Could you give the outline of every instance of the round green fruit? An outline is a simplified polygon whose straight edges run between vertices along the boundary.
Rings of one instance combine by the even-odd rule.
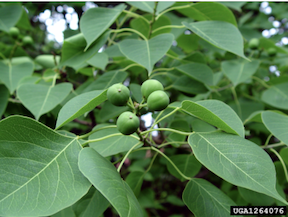
[[[23,37],[22,41],[24,46],[28,46],[33,44],[34,43],[33,39],[29,36],[24,36],[26,37]]]
[[[258,48],[259,46],[259,39],[255,38],[254,38],[250,40],[248,45],[250,49],[253,49],[254,50]]]
[[[157,80],[153,79],[149,79],[151,80],[146,80],[146,81],[142,83],[141,88],[141,92],[144,99],[147,100],[150,94],[154,92],[155,91],[159,90],[163,90],[164,89],[162,84]]]
[[[18,38],[19,34],[20,34],[19,29],[15,27],[11,27],[9,30],[9,35],[14,38]]]
[[[167,94],[163,91],[161,90],[157,90],[150,94],[147,100],[147,104],[149,109],[153,111],[160,111],[164,109],[168,106],[169,102],[169,98]]]
[[[130,92],[128,88],[124,85],[120,83],[117,83],[108,88],[107,95],[108,100],[114,105],[117,106],[122,106],[126,105],[127,101],[128,101],[130,96]]]
[[[276,55],[277,54],[277,50],[274,48],[272,47],[268,49],[267,52],[270,57],[271,55],[271,57]]]
[[[123,112],[118,118],[116,123],[117,127],[117,128],[121,133],[125,135],[129,135],[135,132],[138,128],[140,124],[139,118],[133,113],[131,112],[125,111],[127,112]]]

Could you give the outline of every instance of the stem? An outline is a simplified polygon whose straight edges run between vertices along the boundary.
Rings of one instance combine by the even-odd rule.
[[[265,146],[261,146],[261,148],[265,149],[277,147],[285,145],[287,145],[281,142],[279,143],[277,143]]]
[[[139,142],[136,144],[131,148],[130,149],[126,154],[122,160],[118,168],[117,169],[118,172],[120,172],[120,171],[122,167],[122,166],[130,153],[131,153],[132,150],[140,144],[143,142]]]
[[[271,87],[264,82],[263,81],[263,80],[255,76],[252,76],[252,79],[256,80],[264,86],[264,87],[269,88]]]
[[[162,156],[166,158],[166,160],[170,161],[169,162],[176,170],[182,177],[188,180],[192,180],[190,179],[192,178],[188,177],[181,172],[176,165],[172,162],[168,156],[167,156],[162,152],[156,148],[152,147],[151,148],[151,149],[157,152],[162,155]]]
[[[267,138],[263,147],[263,148],[267,147],[270,140],[273,135],[274,134],[270,134]]]
[[[167,53],[165,55],[173,59],[175,59],[180,61],[183,60],[179,58],[171,55]]]
[[[148,38],[149,40],[152,34],[152,26],[155,21],[156,11],[158,3],[159,2],[155,2],[154,8],[153,12],[152,19],[149,24],[149,31]]]
[[[276,152],[273,148],[269,149],[277,156],[281,163],[282,164],[286,179],[287,183],[288,182],[288,178],[287,169],[285,163],[282,158],[277,151]]]
[[[146,169],[145,173],[149,172],[149,171],[151,168],[158,154],[158,151],[153,157],[150,163],[148,168]]]
[[[0,55],[4,61],[5,59],[6,61],[6,58],[0,51]]]
[[[177,25],[165,25],[167,26],[162,26],[158,28],[153,30],[152,33],[154,33],[163,29],[170,28],[186,28],[186,26],[182,25],[181,26]]]
[[[172,85],[170,85],[164,88],[164,91],[167,90],[171,89],[173,87],[173,83]]]
[[[166,118],[170,116],[180,109],[178,106],[177,108],[172,111],[166,115],[164,116],[160,119],[156,121],[156,119],[154,122],[151,128],[152,128],[157,124]]]
[[[120,29],[124,23],[127,18],[128,14],[128,12],[124,17],[120,24],[118,25],[117,25],[117,29]],[[108,47],[113,43],[115,38],[117,34],[115,31],[111,39],[108,44]],[[133,7],[131,7],[129,11],[130,12],[135,8]],[[117,24],[117,20],[116,19],[116,24]]]
[[[140,133],[141,135],[146,134],[150,132],[157,131],[168,131],[176,133],[183,135],[187,135],[187,136],[191,135],[191,132],[184,132],[169,128],[158,128],[154,129],[150,129],[146,131],[144,131]]]
[[[148,40],[143,34],[138,31],[134,29],[128,28],[123,28],[121,29],[111,30],[111,32],[115,32],[115,33],[127,31],[133,32],[137,34],[141,37],[146,41],[148,41]]]
[[[156,18],[157,21],[159,18],[160,17],[164,14],[172,10],[182,9],[190,7],[192,5],[193,5],[193,3],[191,4],[182,6],[177,6],[169,8],[160,13]]]
[[[131,64],[124,68],[119,70],[120,71],[125,71],[131,67],[136,66],[144,67],[141,65],[136,63],[132,63],[134,64]]]
[[[129,98],[129,103],[130,103],[133,110],[134,111],[135,111],[135,107],[133,102],[130,96]]]
[[[150,78],[149,76],[150,79],[156,76],[161,75],[167,75],[167,72],[163,72],[154,74],[151,76],[151,75],[153,72],[150,74]]]
[[[12,49],[10,55],[9,59],[11,60],[18,45],[17,41],[16,40],[15,44]]]
[[[115,128],[118,126],[114,125],[110,125],[112,126],[107,126],[103,127],[93,130],[88,133],[78,137],[80,139],[81,139],[85,138],[98,131],[105,129],[111,128]]]
[[[83,147],[87,144],[89,143],[101,141],[112,137],[124,135],[121,133],[116,133],[114,134],[113,134],[99,138],[95,139],[89,140],[82,144]],[[139,139],[139,138],[133,135],[128,135],[134,138]]]
[[[55,74],[53,78],[53,81],[51,87],[54,87],[55,85],[58,74]]]
[[[158,146],[159,149],[163,147],[168,145],[176,143],[174,144],[187,144],[187,141],[184,142],[180,141],[172,141],[174,142],[170,142],[164,143]]]
[[[237,94],[235,90],[235,89],[234,85],[232,88],[231,86],[231,89],[235,102],[237,106],[237,108],[239,112],[239,116],[242,117],[242,113],[240,104],[238,100]]]
[[[144,20],[147,24],[150,24],[149,20],[148,20],[142,16],[137,14],[138,13],[130,12],[132,11],[123,10],[122,12],[126,13],[132,16],[133,17],[140,18]]]

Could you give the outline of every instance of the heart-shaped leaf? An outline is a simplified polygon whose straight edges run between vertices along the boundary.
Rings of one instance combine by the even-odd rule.
[[[50,86],[38,84],[24,84],[20,86],[17,90],[17,95],[18,97],[26,108],[35,116],[36,120],[38,120],[41,116],[42,115],[50,111],[63,101],[68,95],[72,89],[72,84],[68,83],[62,83],[54,86]]]
[[[191,23],[183,22],[183,26],[184,25],[200,37],[207,41],[213,45],[221,49],[228,51],[246,59],[247,59],[244,54],[243,51],[243,38],[240,32],[237,27],[236,28],[233,24],[221,21],[202,21],[200,22],[195,22]]]
[[[97,91],[92,91],[78,95],[67,102],[61,109],[58,115],[58,116],[55,129],[57,129],[69,122],[89,111],[93,109],[98,105],[105,101],[107,98],[106,94],[107,90],[95,90]]]
[[[269,155],[257,145],[250,141],[235,135],[228,134],[221,132],[210,132],[208,133],[194,133],[189,136],[188,142],[192,149],[195,156],[204,166],[223,179],[237,186],[243,187],[272,197],[286,204],[288,204],[279,194],[276,189],[276,174],[274,165]]]
[[[152,14],[154,10],[155,4],[155,2],[149,1],[137,1],[131,2],[133,1],[128,1],[127,4],[131,5],[141,10]]]
[[[235,202],[232,200],[219,189],[209,182],[203,179],[199,179],[193,178],[187,184],[184,190],[182,195],[183,201],[186,205],[196,217],[212,217],[210,216],[217,217],[226,217],[224,216],[230,217],[230,206],[236,206]]]
[[[0,10],[0,30],[2,30],[6,32],[8,32],[10,28],[15,26],[17,22],[20,18],[22,13],[22,9],[21,5],[6,5],[8,6],[1,7]]]
[[[222,69],[224,73],[232,82],[234,86],[236,86],[241,83],[244,82],[254,74],[258,68],[260,63],[259,61],[255,60],[251,62],[245,60],[241,61],[237,60],[230,60],[228,61],[224,61],[221,63]]]
[[[99,7],[91,8],[84,13],[80,20],[80,29],[84,36],[87,42],[87,46],[86,46],[85,50],[105,31],[106,31],[109,26],[113,23],[120,14],[126,7],[124,4],[121,4],[116,7],[112,8],[105,8]]]
[[[155,37],[147,41],[145,40],[129,39],[123,40],[120,44],[119,42],[119,47],[122,53],[129,59],[145,67],[148,70],[149,76],[152,71],[155,63],[161,59],[166,53],[170,48],[174,39],[173,35],[169,33],[165,33],[167,34],[162,34]]]
[[[0,62],[0,79],[9,90],[11,94],[12,94],[17,87],[20,80],[25,77],[32,75],[33,71],[33,65],[31,62],[27,62],[15,65],[10,63],[9,61],[6,65],[6,63]]]
[[[276,112],[269,111],[265,111],[261,113],[262,119],[262,120],[264,124],[271,133],[276,137],[287,145],[288,145],[288,130],[287,132],[288,126],[288,116],[283,114],[276,113]]]
[[[79,168],[81,172],[85,175],[94,186],[111,204],[117,211],[121,217],[139,217],[143,216],[142,208],[141,207],[133,192],[126,182],[122,179],[120,175],[110,161],[109,161],[92,148],[84,148],[79,155]]]
[[[262,93],[261,100],[266,103],[277,108],[288,110],[288,83],[286,82],[284,83],[278,84],[270,87],[270,88],[266,90]]]
[[[220,101],[216,100],[206,100],[195,102],[186,100],[182,102],[182,110],[193,116],[194,116],[202,120],[223,130],[229,133],[236,134],[242,137],[244,137],[244,128],[242,122],[233,109],[224,103]]]
[[[11,116],[0,121],[0,168],[1,172],[0,179],[0,187],[1,191],[0,198],[0,216],[49,216],[73,204],[86,194],[91,184],[82,174],[79,170],[77,163],[79,153],[82,148],[74,137],[73,138],[61,135],[49,128],[33,119],[21,116]]]

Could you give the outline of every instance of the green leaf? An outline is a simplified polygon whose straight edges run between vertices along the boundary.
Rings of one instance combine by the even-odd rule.
[[[0,216],[49,216],[73,204],[81,198],[87,192],[91,185],[89,181],[81,174],[77,165],[79,152],[82,148],[75,138],[66,137],[59,134],[42,124],[30,118],[19,116],[11,116],[0,121],[0,167],[1,173],[0,180],[0,187],[1,191],[0,198]]]
[[[88,63],[93,66],[97,68],[99,68],[103,70],[105,70],[106,66],[108,63],[108,55],[105,53],[97,53],[91,57],[87,62]]]
[[[195,102],[186,100],[182,102],[182,110],[189,114],[198,118],[225,131],[229,133],[236,134],[242,137],[244,137],[244,128],[242,122],[233,109],[221,101],[215,100],[206,100]]]
[[[126,2],[126,3],[137,8],[141,10],[149,13],[153,13],[155,5],[155,2],[145,1],[139,1],[135,2],[130,1]]]
[[[61,109],[58,115],[57,121],[55,130],[56,129],[58,129],[69,122],[89,111],[93,110],[95,107],[105,101],[107,98],[106,94],[107,90],[95,90],[97,91],[93,91],[81,94],[73,98],[66,103]]]
[[[94,149],[100,154],[105,157],[117,154],[121,152],[125,152],[129,150],[136,144],[140,141],[137,139],[131,136],[121,135],[117,136],[114,136],[97,142],[89,143],[90,147]],[[100,130],[96,132],[89,136],[89,140],[96,139],[106,136],[111,135],[117,133],[121,133],[116,129],[118,128],[109,128],[101,130]],[[93,130],[98,129],[104,126],[106,126],[102,124],[96,126]]]
[[[241,34],[237,27],[236,27],[230,23],[225,22],[221,21],[203,21],[199,22],[194,22],[192,23],[182,22],[188,29],[192,31],[200,37],[216,47],[230,52],[235,54],[248,60],[245,56],[243,52],[243,39]]]
[[[208,90],[205,86],[204,84],[185,75],[182,75],[172,84],[173,88],[174,88],[185,93],[192,94],[199,94],[208,92]]]
[[[272,106],[277,108],[282,109],[288,110],[288,87],[287,89],[288,82],[284,83],[283,83],[272,86],[263,92],[261,98],[262,101]]]
[[[59,212],[58,212],[51,216],[52,217],[65,217],[67,216],[72,217],[76,217],[76,216],[71,206],[69,207],[68,207],[64,209]]]
[[[20,18],[17,23],[16,26],[22,28],[26,30],[31,30],[31,26],[30,21],[28,15],[28,14],[24,8],[23,6],[22,11],[22,13]]]
[[[155,37],[147,41],[143,40],[131,39],[126,39],[119,43],[119,47],[122,53],[129,59],[141,65],[147,69],[149,74],[150,75],[153,69],[155,63],[161,59],[166,53],[170,48],[175,37],[171,34],[167,33],[166,34],[162,34]]]
[[[256,60],[254,60],[251,62],[250,62],[246,60],[238,61],[240,60],[229,60],[227,61],[222,61],[221,66],[224,73],[232,82],[235,87],[239,84],[244,82],[251,77],[255,73],[259,66],[260,62]]]
[[[99,122],[104,122],[108,121],[117,117],[122,113],[128,110],[128,106],[117,106],[113,105],[110,101],[106,101],[101,105],[101,109],[99,113],[99,117],[97,117],[97,120],[101,121]]]
[[[31,62],[27,62],[16,65],[9,63],[6,64],[2,62],[0,62],[0,79],[9,90],[11,94],[12,94],[17,87],[20,80],[25,77],[30,76],[32,75],[33,71],[33,65]]]
[[[166,9],[174,4],[176,2],[172,1],[165,2],[163,1],[159,1],[157,5],[156,12],[157,15]]]
[[[195,157],[194,155],[190,154],[177,154],[179,155],[174,155],[170,157],[170,159],[178,168],[182,173],[188,177],[193,177],[198,174],[198,173],[200,170],[202,165],[199,162]],[[168,171],[174,176],[182,181],[182,182],[187,180],[186,179],[182,177],[172,165],[167,161],[166,163]]]
[[[131,189],[125,181],[123,181],[116,169],[107,159],[102,156],[92,148],[85,148],[80,151],[79,157],[79,163],[78,161],[80,171],[85,175],[94,186],[111,204],[117,211],[121,217],[139,217],[143,216],[142,209],[139,204],[136,198]]]
[[[20,18],[22,13],[22,9],[21,5],[9,5],[0,8],[0,30],[3,30],[4,32],[8,32],[11,27],[14,27]]]
[[[7,104],[8,104],[9,95],[10,95],[8,90],[4,85],[0,85],[0,117],[2,117],[2,114],[5,112]]]
[[[238,190],[241,196],[248,202],[254,206],[271,206],[275,201],[275,199],[268,196],[264,194],[259,193],[251,190],[239,187],[238,186]]]
[[[141,190],[142,182],[143,184],[144,177],[146,173],[145,172],[137,171],[132,171],[134,172],[130,172],[126,178],[126,182],[130,187],[133,191],[136,197],[138,196]]]
[[[212,217],[210,216],[217,217],[223,217],[227,216],[227,217],[231,216],[230,213],[230,206],[236,206],[235,202],[233,201],[225,194],[211,183],[203,179],[199,179],[193,178],[187,184],[184,190],[182,195],[183,201],[186,205],[196,217]]]
[[[190,63],[182,65],[181,65],[177,67],[174,67],[182,73],[192,78],[209,86],[209,85],[213,85],[213,72],[210,67],[209,68],[206,64],[196,63]]]
[[[76,70],[77,70],[84,67],[88,65],[87,62],[90,59],[96,54],[97,54],[99,50],[106,42],[109,36],[110,32],[108,31],[103,34],[91,45],[89,49],[84,52],[85,46],[86,46],[86,42],[84,37],[82,33],[80,33],[65,40],[63,44],[62,51],[62,56],[61,61],[59,66],[61,67],[64,66],[68,66],[72,67]]]
[[[82,92],[82,93],[94,90],[103,90],[108,88],[114,84],[118,83],[122,83],[126,78],[128,75],[128,73],[123,71],[121,71],[115,70],[117,71],[112,71],[106,72],[97,79],[87,86]]]
[[[141,86],[138,84],[134,83],[130,83],[129,88],[131,92],[132,97],[139,103],[143,100],[142,99]]]
[[[201,2],[191,5],[191,7],[182,9],[180,9],[176,10],[188,17],[192,18],[198,21],[210,20],[223,21],[230,23],[237,27],[237,23],[233,13],[225,6],[219,3],[215,2]],[[188,3],[177,3],[177,5],[182,4],[184,5]]]
[[[285,203],[288,204],[278,193],[276,189],[276,174],[274,165],[269,155],[262,149],[254,143],[238,136],[219,132],[214,132],[210,133],[196,133],[189,135],[188,142],[191,147],[196,158],[208,169],[225,180],[237,186],[243,187],[257,192],[265,194]]]
[[[288,124],[288,116],[274,112],[270,111],[265,111],[261,113],[262,119],[262,120],[264,124],[271,133],[281,141],[288,145],[288,130],[287,132]]]
[[[27,109],[35,116],[36,120],[38,120],[41,116],[42,115],[50,111],[63,101],[68,95],[72,89],[72,84],[70,83],[61,83],[54,86],[50,86],[38,84],[24,84],[20,86],[17,90],[17,95],[20,100]]]
[[[247,2],[218,2],[228,7],[238,11],[238,12],[242,12],[241,7]]]
[[[81,212],[76,216],[87,217],[99,217],[107,209],[110,204],[106,199],[99,191],[95,190],[91,197],[83,199],[77,208],[81,208]],[[80,210],[77,210],[76,213],[77,215]],[[62,216],[65,217],[69,217],[67,216]],[[73,207],[75,206],[74,204]]]
[[[124,4],[121,4],[116,7],[112,8],[105,8],[99,7],[91,8],[84,13],[80,20],[80,29],[84,36],[87,43],[85,50],[89,47],[90,47],[93,42],[108,28],[109,28],[116,19],[120,14],[126,7]]]

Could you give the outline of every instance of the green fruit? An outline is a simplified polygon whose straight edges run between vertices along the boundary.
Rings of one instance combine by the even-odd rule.
[[[277,50],[275,49],[276,48],[270,47],[267,52],[270,57],[271,55],[271,57],[276,55],[277,54]]]
[[[250,49],[254,49],[253,50],[258,48],[259,44],[259,39],[255,38],[254,38],[250,40],[248,45]]]
[[[24,36],[26,37],[23,37],[22,41],[24,46],[28,46],[33,44],[34,43],[33,39],[29,36]]]
[[[147,100],[147,104],[149,109],[153,111],[160,111],[164,109],[168,106],[169,102],[169,98],[167,94],[163,91],[161,90],[157,90],[150,94]]]
[[[19,29],[15,27],[11,27],[9,30],[9,35],[14,38],[18,38],[19,34],[20,34]]]
[[[131,112],[130,112],[126,111],[128,112],[123,112],[118,118],[116,123],[117,127],[117,128],[121,133],[125,135],[129,135],[135,132],[138,128],[140,124],[139,118],[134,114]]]
[[[120,83],[117,83],[108,88],[107,95],[108,100],[114,105],[117,106],[122,106],[126,105],[127,101],[128,101],[130,96],[130,92],[128,88],[124,85]]]
[[[144,99],[147,100],[150,94],[155,91],[159,90],[163,90],[164,89],[162,84],[157,80],[153,79],[149,79],[151,80],[146,80],[146,81],[142,83],[141,88],[141,92]]]

